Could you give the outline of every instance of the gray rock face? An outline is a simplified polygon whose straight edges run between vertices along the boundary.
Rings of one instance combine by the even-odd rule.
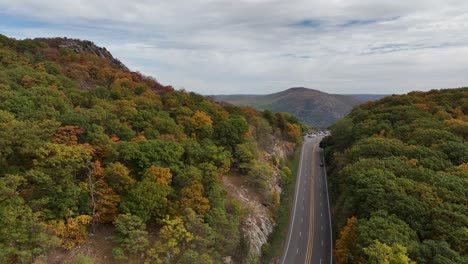
[[[241,225],[243,233],[248,242],[249,248],[249,259],[258,259],[261,253],[262,246],[266,243],[276,224],[276,223],[272,216],[272,211],[270,206],[264,203],[262,198],[251,188],[249,188],[248,184],[240,183],[236,177],[223,177],[223,184],[228,192],[228,196],[241,202],[244,209],[247,209],[248,213]],[[274,157],[279,159],[284,158],[293,151],[293,144],[277,140],[268,152],[261,153],[261,160],[266,162]],[[271,193],[275,192],[279,195],[283,191],[279,185],[279,169],[277,166],[271,165],[274,172],[268,183]]]

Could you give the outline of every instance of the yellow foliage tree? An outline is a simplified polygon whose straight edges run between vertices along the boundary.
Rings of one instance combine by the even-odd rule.
[[[416,263],[409,258],[407,254],[407,250],[404,246],[397,244],[390,246],[377,240],[373,244],[368,247],[363,249],[364,252],[368,257],[367,263],[376,264],[414,264]]]
[[[49,222],[48,227],[52,229],[56,235],[62,240],[61,246],[65,249],[70,250],[78,244],[84,243],[88,237],[88,233],[87,229],[91,222],[93,216],[87,215],[80,215],[73,218],[69,218],[65,220],[54,220]]]
[[[213,123],[210,116],[206,113],[202,111],[197,111],[193,114],[192,118],[194,121],[196,127],[200,127],[206,125],[207,125],[211,126]]]
[[[212,127],[213,122],[208,114],[202,111],[196,111],[192,116],[192,120],[193,126],[195,130],[195,136],[199,139],[209,137],[213,132],[213,125]]]
[[[169,186],[171,183],[172,179],[172,175],[170,171],[170,168],[163,168],[152,165],[145,173],[144,176],[152,180],[158,184],[160,185]]]
[[[159,232],[159,238],[156,242],[154,246],[147,252],[149,257],[145,263],[173,263],[174,258],[182,252],[187,248],[187,244],[194,239],[194,235],[186,229],[183,219],[178,217],[171,219],[167,215],[161,222],[163,225]]]

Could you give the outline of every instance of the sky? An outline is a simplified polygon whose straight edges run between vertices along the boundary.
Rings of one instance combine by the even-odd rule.
[[[162,84],[203,94],[265,94],[281,91],[291,87],[306,87],[326,92],[343,94],[356,93],[399,94],[415,90],[424,91],[432,89],[468,86],[468,0],[233,0],[107,0],[0,0],[0,34],[19,39],[41,37],[66,37],[90,40],[107,49],[131,69],[154,77]]]

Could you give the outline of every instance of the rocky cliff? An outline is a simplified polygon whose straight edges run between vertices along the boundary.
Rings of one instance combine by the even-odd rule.
[[[125,71],[129,71],[129,69],[120,61],[112,56],[112,54],[104,47],[100,47],[90,41],[84,40],[75,39],[67,38],[38,38],[34,40],[47,43],[51,48],[63,48],[71,50],[77,53],[87,53],[94,54],[102,58],[105,58],[113,68],[119,69]]]
[[[275,206],[273,204],[265,203],[264,198],[259,195],[258,191],[252,188],[246,180],[244,175],[227,175],[223,180],[225,188],[228,192],[228,198],[237,200],[241,202],[246,215],[241,224],[241,228],[249,246],[249,258],[256,258],[260,256],[262,246],[266,243],[276,224],[274,217]],[[274,146],[268,151],[261,152],[261,161],[268,164],[273,171],[273,177],[270,178],[269,185],[270,195],[280,195],[282,191],[280,184],[280,168],[277,162],[270,162],[276,160],[286,159],[288,155],[292,154],[294,148],[294,144],[285,141],[275,140]]]

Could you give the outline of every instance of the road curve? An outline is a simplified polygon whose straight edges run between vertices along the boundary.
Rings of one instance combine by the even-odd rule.
[[[329,264],[333,262],[332,255],[332,247],[331,224],[325,167],[320,167],[320,163],[323,162],[323,153],[319,146],[321,137],[310,138],[306,137],[303,144],[300,162],[296,182],[295,197],[291,215],[287,238],[280,264]]]

